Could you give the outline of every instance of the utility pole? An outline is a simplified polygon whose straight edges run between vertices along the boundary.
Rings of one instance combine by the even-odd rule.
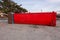
[[[41,8],[41,13],[43,11]]]

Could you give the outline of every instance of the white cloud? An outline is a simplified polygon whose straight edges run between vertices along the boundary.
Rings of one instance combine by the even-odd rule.
[[[45,0],[52,3],[55,3],[60,2],[60,0]]]
[[[28,11],[30,11],[30,12],[40,12],[42,8],[43,11],[56,11],[56,10],[60,10],[60,0],[22,0],[21,2],[20,0],[16,1],[18,4],[22,4],[22,7],[26,8]],[[14,0],[15,1],[15,0]],[[20,2],[19,2],[20,1]]]

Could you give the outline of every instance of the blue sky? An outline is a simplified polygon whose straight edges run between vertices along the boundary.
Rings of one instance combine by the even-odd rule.
[[[60,9],[60,0],[12,0],[14,1],[18,4],[22,4],[22,7],[25,8],[30,12],[40,12],[41,10],[44,11],[59,11]]]

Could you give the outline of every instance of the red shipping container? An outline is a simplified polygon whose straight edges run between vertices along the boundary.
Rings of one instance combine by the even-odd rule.
[[[14,23],[17,24],[36,24],[43,25],[56,26],[56,12],[42,12],[38,13],[22,13],[24,14],[20,13],[15,13],[14,16]]]

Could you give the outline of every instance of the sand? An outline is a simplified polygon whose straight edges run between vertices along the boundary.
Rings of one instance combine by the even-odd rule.
[[[0,40],[60,40],[60,20],[57,20],[57,21],[56,25],[57,23],[56,27],[49,26],[35,25],[21,24],[8,24],[7,20],[3,21],[5,20],[0,20]]]

